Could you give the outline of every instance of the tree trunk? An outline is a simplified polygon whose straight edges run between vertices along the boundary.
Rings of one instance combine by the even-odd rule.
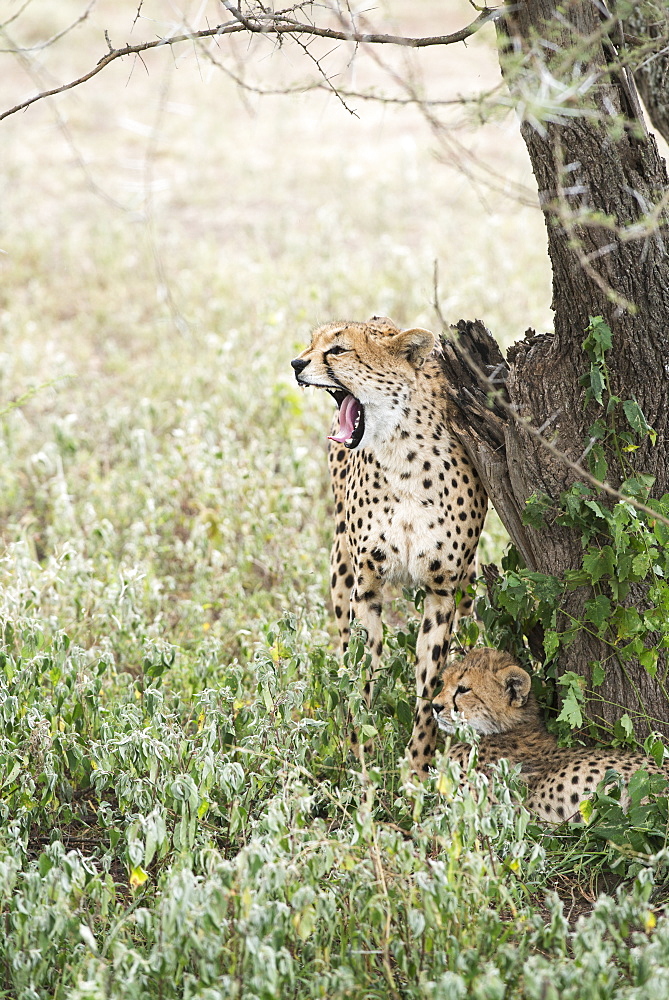
[[[624,38],[636,51],[634,79],[653,126],[669,144],[669,8],[660,0],[654,3],[637,4],[630,12],[623,24]]]
[[[669,182],[654,139],[635,119],[639,105],[632,78],[607,69],[612,47],[595,3],[577,1],[561,5],[557,15],[553,0],[514,0],[499,27],[502,67],[512,93],[539,100],[540,80],[563,80],[568,87],[596,73],[597,81],[569,115],[570,101],[563,101],[544,124],[527,119],[520,124],[540,193],[553,272],[554,332],[537,336],[531,331],[510,349],[506,363],[495,358],[497,382],[505,380],[507,401],[522,420],[515,420],[503,406],[489,410],[483,369],[495,359],[480,325],[460,324],[461,343],[446,353],[445,365],[466,389],[453,395],[463,415],[463,438],[474,429],[473,457],[506,527],[530,568],[560,577],[582,565],[581,537],[570,529],[550,524],[540,533],[519,523],[526,498],[543,492],[555,500],[578,479],[571,467],[543,446],[522,422],[541,429],[572,463],[582,463],[587,431],[599,413],[592,403],[585,407],[585,391],[579,380],[590,367],[582,346],[590,317],[602,316],[613,332],[613,346],[607,357],[612,391],[623,400],[636,399],[658,436],[655,448],[648,439],[629,459],[630,469],[655,476],[654,497],[669,492],[669,340],[669,268],[666,207],[661,204]],[[608,647],[582,630],[573,644],[560,652],[559,673],[572,670],[587,678],[590,717],[611,724],[627,710],[641,736],[649,727],[669,734],[666,699],[662,693],[665,665],[654,679],[637,663],[620,664]],[[564,621],[580,617],[592,591],[583,586],[565,596]],[[628,474],[610,454],[607,482],[617,488]],[[594,692],[590,664],[597,659],[605,665],[606,679]],[[480,361],[472,365],[465,355],[471,348]],[[637,606],[642,596],[636,591],[626,601]],[[553,97],[560,95],[561,84],[555,83]],[[656,226],[648,222],[655,209]],[[578,61],[570,56],[578,46]]]

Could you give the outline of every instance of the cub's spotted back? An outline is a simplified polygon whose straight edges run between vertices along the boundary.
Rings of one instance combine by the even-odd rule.
[[[417,701],[409,754],[413,769],[426,774],[436,744],[436,727],[431,707],[431,696],[446,658],[455,611],[455,594],[471,580],[477,546],[488,503],[478,477],[451,426],[445,376],[439,362],[434,334],[422,329],[400,330],[387,318],[374,318],[367,323],[345,322],[325,324],[314,331],[310,345],[292,364],[299,384],[327,389],[339,406],[330,437],[329,464],[335,503],[335,535],[331,558],[331,595],[344,650],[350,634],[350,621],[355,617],[365,628],[372,661],[372,677],[379,666],[382,652],[381,594],[386,583],[421,587],[426,592],[424,614],[417,645],[416,666]],[[371,683],[365,693],[371,697]]]

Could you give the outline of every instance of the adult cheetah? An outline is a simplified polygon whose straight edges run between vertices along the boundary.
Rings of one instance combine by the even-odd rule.
[[[535,698],[532,692],[530,675],[507,653],[480,647],[445,669],[442,676],[443,688],[433,701],[433,710],[440,729],[449,734],[455,733],[452,712],[457,712],[477,731],[482,734],[478,749],[478,767],[482,768],[503,758],[521,766],[521,778],[529,786],[525,805],[542,820],[553,824],[581,819],[580,805],[593,791],[609,770],[615,770],[626,780],[638,769],[668,777],[667,772],[642,754],[611,748],[558,748],[556,738],[546,730]],[[463,765],[467,763],[470,747],[460,742],[450,747],[448,755]],[[620,799],[623,809],[629,804],[629,796],[624,788]]]
[[[365,629],[372,662],[372,680],[379,667],[382,650],[382,591],[386,583],[421,587],[425,592],[424,613],[416,648],[416,709],[408,756],[413,770],[426,774],[435,749],[437,731],[430,700],[446,658],[455,611],[455,594],[469,579],[488,501],[473,466],[451,429],[445,376],[439,362],[434,334],[422,329],[399,330],[391,320],[375,317],[368,322],[334,322],[316,328],[309,347],[291,363],[299,385],[327,389],[337,402],[338,410],[329,440],[329,463],[336,510],[336,527],[331,559],[331,595],[344,650],[350,634],[350,620],[357,619]],[[372,691],[371,681],[364,690],[369,702]]]

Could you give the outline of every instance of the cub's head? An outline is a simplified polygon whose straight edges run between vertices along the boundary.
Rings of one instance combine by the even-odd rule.
[[[339,432],[332,439],[351,449],[371,445],[386,438],[396,428],[415,382],[417,373],[435,347],[435,336],[423,328],[400,331],[390,319],[375,317],[367,323],[345,322],[325,324],[314,331],[310,346],[291,362],[299,385],[324,388],[334,397],[339,409]]]
[[[529,722],[539,723],[538,707],[531,691],[531,676],[507,653],[488,648],[480,648],[472,651],[459,661],[446,667],[442,676],[443,687],[432,703],[434,715],[440,729],[448,733],[455,732],[451,712],[456,711],[478,732],[485,735],[504,733]]]

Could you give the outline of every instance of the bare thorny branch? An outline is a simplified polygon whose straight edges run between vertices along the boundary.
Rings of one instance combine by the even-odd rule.
[[[339,27],[316,24],[312,16],[315,5],[314,0],[304,0],[280,11],[272,11],[259,2],[246,13],[242,10],[242,0],[221,0],[222,4],[232,16],[232,20],[201,30],[185,29],[153,40],[115,48],[105,32],[108,51],[90,71],[62,85],[41,91],[11,108],[0,112],[0,121],[44,99],[73,89],[87,82],[116,60],[131,56],[142,59],[142,53],[165,46],[174,47],[187,42],[199,43],[200,50],[214,65],[223,70],[243,89],[256,93],[288,94],[321,88],[335,95],[349,113],[357,114],[347,103],[350,98],[379,101],[386,104],[414,105],[419,109],[445,151],[447,160],[454,163],[475,185],[482,179],[486,187],[511,195],[525,205],[536,206],[536,197],[526,187],[499,178],[494,169],[483,164],[456,138],[435,113],[440,106],[450,105],[473,106],[471,97],[448,101],[430,100],[414,86],[410,74],[404,77],[390,69],[377,53],[374,58],[400,88],[401,96],[390,96],[350,90],[333,81],[322,65],[322,60],[310,51],[310,40],[321,38],[378,48],[392,46],[414,49],[463,43],[487,24],[508,13],[509,8],[475,7],[479,14],[471,23],[450,34],[415,37],[377,32],[367,25],[363,15],[353,13],[348,3],[322,7],[339,23]],[[281,40],[289,36],[316,66],[319,80],[288,87],[266,88],[251,85],[242,74],[233,72],[202,45],[203,41],[219,39],[242,32]],[[39,46],[47,47],[86,18],[96,0],[89,0],[89,6],[74,23]],[[514,102],[497,95],[497,87],[491,92],[478,98],[479,103],[495,96],[498,106],[512,106]],[[568,58],[580,57],[592,42],[591,38],[583,38],[577,52]],[[608,36],[616,19],[611,17],[604,20],[600,34]],[[143,0],[139,0],[133,26],[142,16]],[[592,272],[592,264],[584,255],[583,266]],[[309,37],[305,43],[298,37],[305,34]]]
[[[40,101],[80,86],[96,76],[116,60],[131,56],[139,56],[145,52],[166,46],[173,46],[204,39],[215,39],[244,32],[269,36],[277,38],[305,35],[358,44],[373,45],[388,45],[418,48],[449,45],[464,41],[500,14],[500,11],[484,7],[473,22],[458,31],[449,34],[421,37],[413,37],[326,27],[297,20],[284,13],[256,12],[250,17],[245,16],[232,2],[226,2],[225,6],[233,16],[231,20],[210,28],[193,31],[186,31],[152,40],[110,49],[88,72],[60,86],[42,91],[0,113],[0,121],[27,108]]]

